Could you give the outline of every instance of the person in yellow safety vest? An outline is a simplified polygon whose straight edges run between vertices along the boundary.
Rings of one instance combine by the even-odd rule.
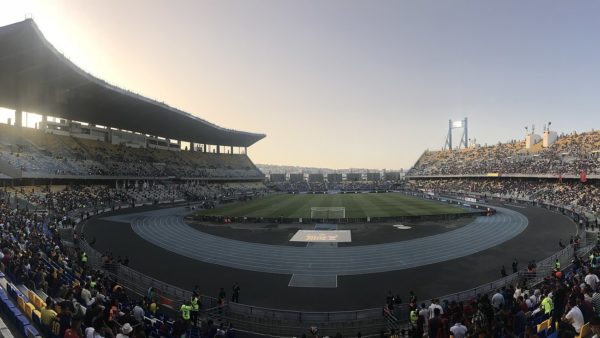
[[[554,265],[555,270],[558,271],[560,270],[561,266],[561,265],[558,259],[556,259]]]
[[[200,307],[200,303],[199,298],[196,292],[194,292],[192,296],[190,301],[191,307],[191,321],[193,325],[197,325],[197,321],[199,313]]]
[[[183,303],[180,308],[182,318],[186,324],[186,329],[189,325],[190,319],[192,306],[186,303]]]
[[[88,259],[87,255],[84,251],[82,254],[81,261],[84,265],[87,263]]]
[[[416,309],[414,309],[410,311],[410,320],[411,326],[413,330],[416,330],[417,326],[418,319],[419,315]]]
[[[541,307],[544,312],[547,316],[551,316],[550,315],[553,309],[553,302],[551,297],[550,296],[546,296],[542,301],[541,303]]]

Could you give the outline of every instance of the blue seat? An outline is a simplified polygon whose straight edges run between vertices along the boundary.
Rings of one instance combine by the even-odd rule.
[[[9,318],[13,321],[15,321],[17,316],[22,315],[19,309],[13,304],[11,305],[13,306],[8,308],[8,312]]]
[[[16,286],[18,290],[23,296],[23,298],[27,301],[25,302],[29,302],[29,290],[25,285],[21,284]]]
[[[547,338],[558,338],[558,331],[554,331],[553,333],[547,336]]]
[[[6,309],[7,309],[6,303],[8,300],[8,298],[2,297],[0,297],[0,312],[2,313],[6,313]]]
[[[23,333],[23,335],[27,336],[25,329],[28,326],[30,326],[29,320],[23,315],[19,313],[20,314],[16,315],[15,320],[14,322],[17,327],[19,331],[19,332]]]
[[[38,331],[34,326],[30,325],[28,325],[27,327],[26,325],[24,332],[26,337],[36,337],[40,335]]]
[[[6,314],[10,315],[13,313],[13,309],[18,312],[19,311],[15,304],[9,299],[8,298],[5,302],[4,300],[4,309]]]
[[[7,286],[7,291],[9,296],[14,299],[16,298],[16,295],[15,290],[12,284],[10,283],[8,283]]]

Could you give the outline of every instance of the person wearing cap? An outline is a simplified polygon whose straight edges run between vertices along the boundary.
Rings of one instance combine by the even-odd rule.
[[[116,338],[129,338],[132,332],[133,332],[133,327],[129,324],[131,323],[125,323],[121,328],[121,332],[116,335]]]

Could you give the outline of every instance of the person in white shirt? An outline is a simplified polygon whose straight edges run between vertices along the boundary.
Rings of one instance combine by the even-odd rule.
[[[422,303],[421,305],[421,309],[419,310],[418,315],[421,317],[423,317],[423,321],[425,330],[426,331],[428,327],[428,323],[430,315],[430,311],[427,307],[425,303]]]
[[[436,308],[440,310],[440,315],[443,315],[443,308],[438,304],[439,300],[437,299],[432,299],[431,302],[432,302],[430,306],[429,307],[429,319],[433,319],[434,317],[434,311]]]
[[[541,298],[541,291],[538,289],[536,289],[532,295],[531,294],[530,299],[532,303],[532,307],[536,307],[540,304]]]
[[[564,314],[564,319],[572,325],[577,333],[580,333],[581,328],[584,324],[584,320],[583,315],[581,311],[577,306],[575,301],[570,299],[569,304],[571,308],[565,316]]]
[[[459,321],[457,321],[450,329],[454,337],[455,338],[462,338],[466,337],[466,334],[468,330],[466,326],[465,326]]]
[[[425,303],[421,303],[421,308],[418,313],[418,315],[423,317],[426,324],[430,317],[430,312]]]
[[[142,305],[142,302],[141,301],[133,308],[132,313],[133,317],[139,322],[142,323],[145,315],[144,310],[141,305]]]
[[[85,285],[81,292],[81,297],[85,304],[89,306],[91,301],[92,297],[90,289],[89,283]]]
[[[600,281],[600,280],[597,275],[596,275],[591,272],[586,275],[584,280],[586,284],[588,284],[591,288],[592,290],[596,290],[596,287]]]

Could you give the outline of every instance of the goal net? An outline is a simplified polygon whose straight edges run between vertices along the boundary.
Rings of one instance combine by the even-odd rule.
[[[345,218],[345,207],[311,207],[311,219],[340,219]]]

